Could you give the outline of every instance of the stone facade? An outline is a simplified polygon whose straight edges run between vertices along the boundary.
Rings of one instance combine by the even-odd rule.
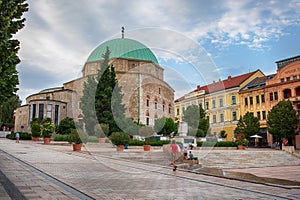
[[[174,91],[163,79],[163,68],[150,61],[145,61],[130,59],[119,58],[117,59],[111,59],[110,62],[115,68],[116,74],[119,84],[122,88],[123,98],[123,102],[127,108],[125,115],[132,118],[136,121],[149,126],[153,126],[156,119],[163,117],[169,117],[173,118],[174,112],[173,104],[174,98]],[[43,118],[50,117],[56,125],[63,119],[66,117],[71,117],[77,120],[83,117],[80,107],[80,100],[83,95],[83,86],[88,76],[96,76],[101,64],[101,61],[89,62],[85,64],[82,70],[83,77],[64,83],[63,87],[48,89],[42,91],[36,94],[31,95],[26,98],[26,104],[16,110],[15,121],[15,131],[23,131],[30,132],[30,121],[34,118]]]

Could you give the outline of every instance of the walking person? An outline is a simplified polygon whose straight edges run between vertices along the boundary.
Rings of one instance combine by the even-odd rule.
[[[171,150],[171,158],[173,167],[173,171],[176,171],[177,168],[176,161],[178,153],[178,147],[175,143],[175,140],[173,140],[171,146],[170,144]]]
[[[17,132],[15,136],[16,140],[16,143],[19,143],[20,134]]]

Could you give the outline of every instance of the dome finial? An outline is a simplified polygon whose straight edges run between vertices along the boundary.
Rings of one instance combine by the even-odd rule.
[[[122,34],[122,38],[124,38],[124,26],[122,26],[121,30]]]

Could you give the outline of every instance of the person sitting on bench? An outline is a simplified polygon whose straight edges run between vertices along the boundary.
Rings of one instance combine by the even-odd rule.
[[[193,156],[194,157],[191,151],[189,151],[189,156],[188,160],[193,160]]]

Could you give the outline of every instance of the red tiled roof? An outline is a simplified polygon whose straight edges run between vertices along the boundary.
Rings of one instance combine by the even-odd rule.
[[[205,94],[207,94],[223,90],[231,88],[237,87],[257,71],[253,71],[248,73],[233,77],[229,76],[228,77],[226,80],[219,81],[200,87],[199,86],[194,90],[190,93],[204,90],[205,92]],[[175,102],[177,102],[183,100],[184,100],[184,96],[175,100]]]
[[[237,87],[248,78],[256,72],[256,71],[252,72],[251,72],[237,76],[234,77],[228,76],[228,79],[222,81],[218,81],[208,85],[198,88],[193,91],[194,92],[201,90],[205,90],[205,93],[211,93],[226,89],[233,88],[233,87]]]

